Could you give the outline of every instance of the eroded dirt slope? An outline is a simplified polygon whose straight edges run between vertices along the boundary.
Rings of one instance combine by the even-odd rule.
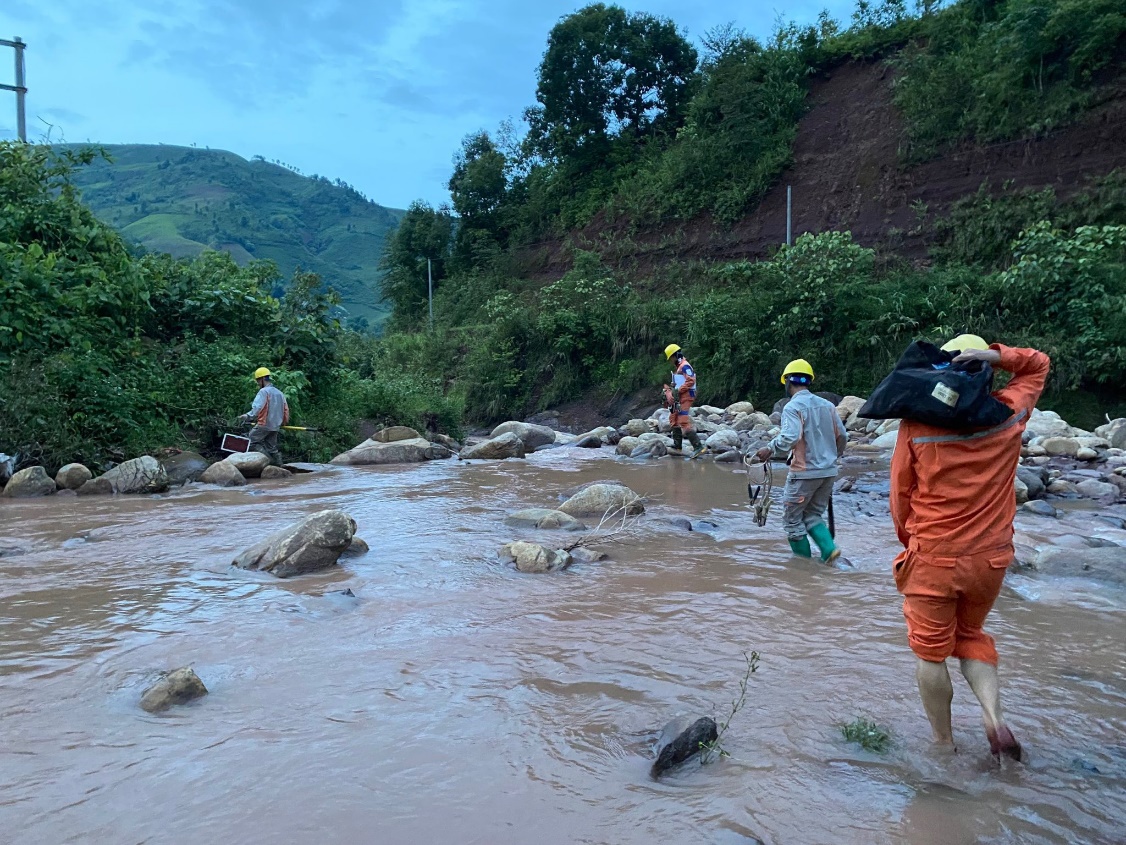
[[[809,110],[800,123],[792,164],[754,211],[727,230],[707,218],[671,224],[607,245],[607,226],[594,225],[568,239],[574,245],[599,251],[613,265],[643,273],[669,260],[728,260],[764,257],[786,238],[786,186],[793,191],[793,234],[849,229],[859,243],[891,249],[910,258],[923,259],[927,254],[926,230],[919,227],[921,209],[931,218],[944,216],[955,201],[977,191],[984,181],[996,189],[1009,180],[1017,188],[1052,187],[1063,200],[1094,179],[1126,165],[1126,79],[1106,93],[1106,98],[1074,124],[1040,138],[980,146],[967,143],[932,161],[904,168],[898,152],[904,136],[904,122],[891,101],[891,72],[884,64],[848,64],[811,88]],[[532,275],[553,280],[568,269],[571,249],[562,242],[540,244],[527,251],[525,270]]]

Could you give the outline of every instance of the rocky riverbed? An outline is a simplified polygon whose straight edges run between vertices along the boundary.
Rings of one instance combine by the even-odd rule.
[[[1007,710],[1032,762],[998,772],[988,755],[976,706],[956,678],[955,728],[961,754],[935,758],[917,698],[899,602],[888,568],[896,546],[887,507],[887,449],[857,430],[838,485],[836,530],[852,566],[838,569],[791,557],[775,510],[763,528],[752,521],[740,464],[619,455],[623,436],[664,438],[660,416],[620,427],[567,433],[516,422],[474,440],[517,439],[526,457],[464,458],[463,445],[389,430],[364,451],[405,442],[412,462],[299,466],[281,478],[245,477],[235,486],[172,481],[199,463],[159,458],[170,487],[161,493],[6,498],[0,502],[0,720],[12,727],[0,778],[0,825],[14,845],[61,841],[198,841],[224,837],[250,841],[462,841],[467,833],[489,842],[672,841],[855,843],[922,841],[1111,842],[1122,827],[1126,761],[1119,728],[1126,713],[1121,629],[1126,592],[1098,569],[1119,561],[1126,534],[1113,523],[1122,503],[1043,492],[1054,516],[1019,510],[1017,552],[1025,563],[1049,549],[1052,567],[1069,554],[1074,568],[1014,568],[989,622],[1002,653]],[[752,650],[762,655],[743,707],[722,735],[727,757],[688,761],[652,781],[657,729],[679,713],[725,723]],[[848,744],[838,726],[863,715],[892,736],[891,749],[878,755]],[[580,545],[615,507],[631,521],[630,530],[594,547]],[[1061,472],[1105,462],[1033,454]],[[743,448],[770,434],[753,426],[736,434]],[[742,408],[712,425],[731,431]],[[278,772],[300,788],[278,791]]]

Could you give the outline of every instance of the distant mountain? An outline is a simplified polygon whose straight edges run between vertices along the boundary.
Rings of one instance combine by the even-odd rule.
[[[351,320],[365,319],[373,326],[383,321],[390,309],[382,304],[378,291],[378,265],[385,239],[396,227],[405,212],[372,203],[346,183],[317,176],[304,176],[280,164],[256,158],[249,161],[226,151],[159,145],[107,145],[112,162],[99,161],[81,170],[74,179],[87,203],[100,218],[151,251],[166,252],[178,257],[192,256],[207,248],[226,250],[241,264],[254,259],[272,259],[287,278],[297,266],[317,273],[340,293]]]

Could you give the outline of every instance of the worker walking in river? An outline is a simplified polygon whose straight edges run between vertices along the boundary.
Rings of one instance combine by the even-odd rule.
[[[674,449],[680,451],[683,447],[683,440],[686,436],[694,450],[687,456],[691,459],[699,456],[704,450],[689,413],[697,394],[697,382],[694,370],[677,344],[670,344],[665,349],[666,359],[672,362],[675,368],[673,374],[673,386],[665,385],[666,395],[669,401],[670,419]]]
[[[272,375],[269,369],[261,366],[254,374],[259,390],[248,413],[240,416],[239,421],[254,421],[254,425],[248,435],[252,450],[260,452],[268,456],[272,465],[280,465],[281,457],[278,447],[278,435],[280,428],[289,422],[289,409],[285,396],[272,382]]]
[[[1044,388],[1050,365],[1048,356],[1036,350],[990,345],[976,335],[961,335],[941,348],[957,354],[953,363],[984,362],[1012,373],[1010,383],[992,395],[1015,412],[1008,420],[992,428],[968,433],[951,431],[908,420],[901,422],[891,472],[891,513],[898,537],[905,549],[894,561],[895,586],[903,594],[909,644],[917,658],[916,675],[920,695],[937,744],[953,746],[951,711],[953,690],[945,659],[959,657],[962,672],[980,703],[992,755],[1021,759],[1022,749],[1002,717],[995,642],[982,627],[999,593],[1006,570],[1013,561],[1014,482],[1025,425]]]
[[[810,536],[816,542],[822,561],[834,561],[840,554],[824,518],[829,505],[838,471],[838,462],[847,445],[847,434],[836,408],[831,402],[813,394],[809,389],[815,373],[807,360],[797,359],[787,365],[780,378],[790,398],[782,411],[781,431],[769,444],[758,451],[756,456],[763,461],[790,455],[790,467],[783,493],[783,522],[792,552],[800,557],[811,558]]]

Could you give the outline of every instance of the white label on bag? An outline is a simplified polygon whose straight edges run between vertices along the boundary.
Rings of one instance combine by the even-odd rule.
[[[959,393],[948,386],[939,382],[934,388],[931,395],[947,406],[951,407],[955,407],[959,398]]]

